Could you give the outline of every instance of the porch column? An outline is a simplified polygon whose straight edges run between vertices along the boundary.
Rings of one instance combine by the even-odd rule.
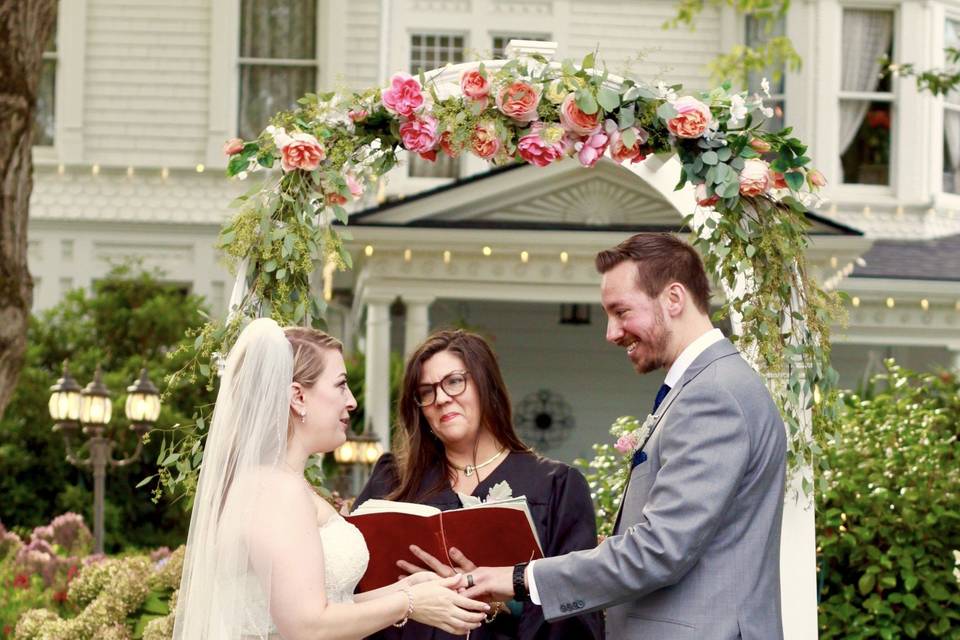
[[[390,426],[389,422],[390,412],[390,305],[392,301],[385,298],[367,299],[365,354],[365,383],[364,394],[365,428],[375,434],[379,439],[384,451],[390,451]]]
[[[818,637],[817,616],[817,586],[815,525],[813,500],[804,496],[800,482],[803,473],[812,478],[812,469],[807,468],[788,479],[782,522],[780,563],[781,573],[781,596],[784,634],[785,640],[814,640]]]
[[[429,308],[434,298],[421,298],[404,296],[403,300],[405,304],[406,314],[404,345],[404,359],[406,360],[417,347],[425,340],[429,333]]]

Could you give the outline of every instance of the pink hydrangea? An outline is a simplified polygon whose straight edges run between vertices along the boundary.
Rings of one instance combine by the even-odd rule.
[[[700,137],[709,126],[712,118],[710,108],[702,102],[691,96],[684,96],[671,103],[678,115],[668,121],[667,126],[671,133],[680,138],[690,139]]]
[[[419,117],[413,118],[401,124],[399,128],[400,135],[404,148],[419,154],[427,154],[435,149],[439,141],[438,121],[433,115],[425,114]]]
[[[563,156],[564,148],[562,141],[552,142],[543,139],[540,134],[542,127],[534,126],[530,133],[520,138],[517,145],[518,154],[527,162],[542,167],[547,166]]]
[[[423,105],[424,100],[421,86],[418,80],[405,73],[397,73],[391,79],[391,87],[382,93],[381,101],[387,110],[402,117],[409,118]]]

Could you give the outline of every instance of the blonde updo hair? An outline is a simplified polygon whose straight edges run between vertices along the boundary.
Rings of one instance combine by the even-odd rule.
[[[333,350],[342,353],[343,347],[341,342],[324,332],[310,327],[294,326],[284,328],[284,333],[293,350],[293,375],[292,380],[306,387],[312,387],[323,373],[326,363],[326,352]]]

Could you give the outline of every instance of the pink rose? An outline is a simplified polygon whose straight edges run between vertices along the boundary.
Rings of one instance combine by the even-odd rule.
[[[708,196],[706,184],[702,183],[695,186],[695,196],[698,206],[711,207],[718,202],[720,198],[715,194]]]
[[[317,170],[320,162],[326,157],[324,148],[312,134],[298,132],[282,138],[281,155],[281,166],[286,173],[300,168],[307,171]]]
[[[642,151],[642,146],[649,139],[649,134],[644,129],[636,127],[631,127],[636,138],[634,143],[631,147],[627,147],[623,140],[623,132],[620,131],[616,123],[608,119],[605,128],[610,139],[610,150],[612,158],[617,162],[622,163],[629,160],[633,163],[641,162],[646,158],[646,154]]]
[[[669,120],[667,124],[669,131],[679,138],[695,138],[700,137],[710,124],[712,115],[708,106],[691,96],[682,96],[671,104],[677,112],[677,116]]]
[[[382,99],[383,105],[388,111],[406,118],[412,117],[415,111],[422,106],[424,101],[420,84],[417,80],[408,74],[398,73],[391,78],[391,87],[382,93]]]
[[[406,149],[419,154],[424,154],[434,150],[439,141],[438,122],[434,116],[427,114],[400,124],[399,131],[403,145]]]
[[[825,176],[818,170],[815,169],[808,172],[806,177],[809,185],[813,188],[820,188],[826,186],[827,182]]]
[[[578,158],[581,164],[586,167],[593,167],[596,163],[605,153],[609,140],[608,136],[604,133],[596,133],[583,140],[578,154]]]
[[[536,120],[538,116],[537,109],[541,96],[540,91],[529,84],[521,81],[516,81],[501,90],[497,96],[497,106],[500,111],[517,122],[524,123]]]
[[[452,158],[458,157],[461,149],[454,146],[452,138],[452,132],[448,131],[444,131],[441,135],[439,142],[439,145],[445,154]]]
[[[365,120],[369,114],[365,109],[359,109],[355,110],[352,110],[347,113],[352,122],[356,123],[361,122]]]
[[[753,138],[748,145],[755,151],[762,154],[771,151],[771,145],[767,142],[761,139],[757,138]]]
[[[744,196],[757,196],[766,192],[770,186],[770,172],[768,164],[764,161],[759,159],[747,159],[739,176],[740,194]]]
[[[364,190],[361,182],[357,180],[357,178],[350,174],[346,174],[345,180],[349,190],[354,199],[359,199],[362,195]]]
[[[495,127],[491,122],[484,124],[478,124],[471,139],[471,149],[474,154],[483,159],[488,159],[494,156],[500,150],[501,146],[499,138],[497,137]]]
[[[240,153],[244,147],[244,141],[239,138],[232,138],[225,143],[223,147],[223,151],[226,156],[231,156]]]
[[[575,98],[575,94],[572,92],[567,94],[560,106],[560,119],[561,123],[566,130],[577,135],[582,136],[590,135],[599,131],[601,126],[599,110],[593,114],[586,114],[576,105]]]
[[[562,141],[552,143],[543,139],[540,134],[542,127],[534,126],[530,133],[520,138],[517,145],[517,149],[521,158],[530,163],[541,167],[545,167],[563,156],[564,146]]]
[[[466,72],[462,75],[460,84],[463,95],[469,99],[474,100],[483,100],[488,96],[490,89],[490,85],[485,75],[478,70],[471,70]]]
[[[621,454],[629,454],[633,452],[637,445],[637,440],[633,434],[626,434],[619,437],[614,446]]]

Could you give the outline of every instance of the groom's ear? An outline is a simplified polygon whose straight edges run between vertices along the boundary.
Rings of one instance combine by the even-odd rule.
[[[684,286],[678,282],[673,282],[666,286],[660,297],[665,310],[670,317],[675,318],[682,315],[688,298],[687,292]]]

